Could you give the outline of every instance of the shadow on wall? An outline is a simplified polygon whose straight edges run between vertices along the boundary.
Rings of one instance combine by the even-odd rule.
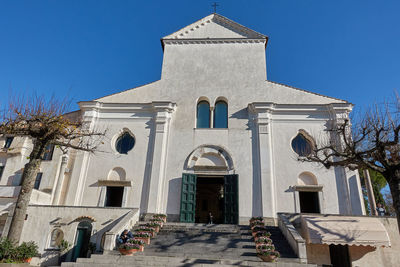
[[[344,177],[345,173],[343,168],[341,167],[335,167],[334,169],[338,198],[337,197],[338,201],[339,213],[342,214],[348,214],[347,201],[348,203],[347,195],[346,193],[348,189],[345,185]]]
[[[168,188],[168,193],[167,206],[166,213],[171,217],[170,215],[175,214],[179,217],[180,207],[181,186],[182,178],[180,177],[176,178],[174,178],[169,181]]]
[[[350,177],[349,181],[350,195],[351,201],[352,211],[354,215],[362,215],[362,206],[361,206],[363,202],[360,198],[360,194],[358,190],[360,190],[360,188],[358,186],[357,180],[357,176],[355,175],[354,175]]]
[[[140,210],[141,213],[147,213],[147,211],[149,196],[150,183],[152,167],[153,157],[154,153],[155,131],[155,126],[153,120],[146,122],[146,128],[150,128],[149,140],[147,150],[146,158],[146,162],[144,174],[144,179],[143,181],[141,193]]]
[[[14,175],[8,177],[7,184],[7,185],[12,186],[20,186],[22,182],[22,178],[23,170],[21,169],[17,171],[13,174]]]

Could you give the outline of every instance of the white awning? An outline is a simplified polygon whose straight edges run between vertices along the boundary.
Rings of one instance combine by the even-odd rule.
[[[320,244],[360,245],[378,247],[383,246],[387,247],[391,246],[388,234],[385,228],[378,218],[371,217],[351,216],[319,215],[302,215],[302,225],[304,236],[307,242],[307,243]]]

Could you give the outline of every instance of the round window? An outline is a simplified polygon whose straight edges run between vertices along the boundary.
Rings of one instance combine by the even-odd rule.
[[[126,154],[134,147],[135,141],[134,137],[129,133],[128,132],[124,132],[116,141],[116,150],[121,154]]]
[[[293,139],[291,144],[294,151],[300,156],[307,156],[311,154],[312,150],[312,145],[310,141],[301,134],[299,134]]]

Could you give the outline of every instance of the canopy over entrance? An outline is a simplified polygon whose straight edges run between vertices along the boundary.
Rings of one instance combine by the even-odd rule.
[[[307,243],[317,244],[352,245],[357,245],[372,246],[376,247],[383,246],[390,247],[390,240],[385,228],[379,219],[370,217],[353,217],[329,215],[301,215],[303,231]]]

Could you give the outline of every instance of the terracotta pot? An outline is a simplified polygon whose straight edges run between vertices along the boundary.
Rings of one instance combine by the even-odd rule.
[[[27,258],[23,260],[25,263],[30,263],[32,259],[32,256],[31,258]]]
[[[139,251],[143,252],[144,250],[144,245],[141,245]]]
[[[265,262],[274,262],[276,258],[276,256],[274,255],[265,255],[267,256],[262,255],[258,255],[259,259],[260,258]]]
[[[143,240],[141,241],[145,242],[145,244],[149,245],[150,243],[150,237],[135,237],[135,239],[139,240]]]
[[[124,249],[120,248],[119,251],[122,255],[126,255],[128,256],[133,254],[139,251],[139,249]]]

